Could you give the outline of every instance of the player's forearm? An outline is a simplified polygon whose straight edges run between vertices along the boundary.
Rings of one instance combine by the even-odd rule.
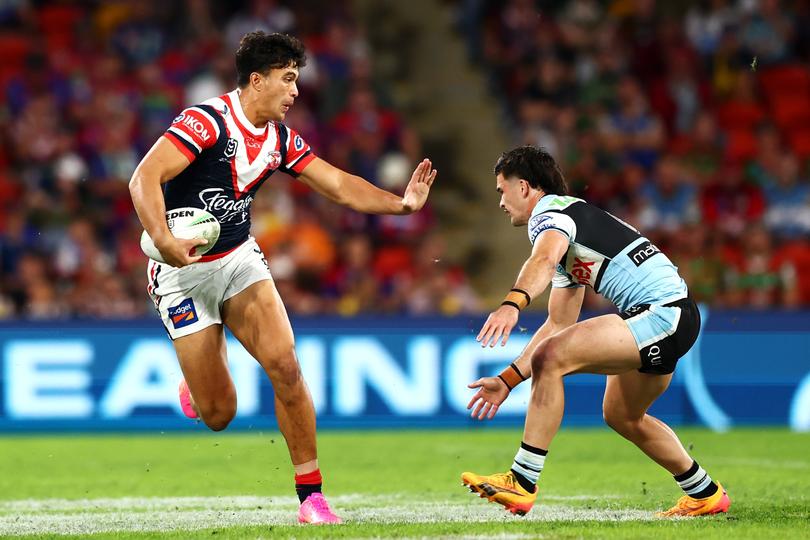
[[[161,239],[170,234],[166,221],[164,196],[161,187],[160,179],[143,170],[139,167],[133,175],[129,185],[130,194],[137,214],[143,226],[156,245],[160,243]]]
[[[377,187],[360,177],[344,173],[341,182],[341,198],[338,202],[356,211],[373,214],[386,214],[399,215],[407,213],[403,205],[403,198]]]
[[[557,262],[546,255],[539,254],[532,256],[526,260],[518,275],[514,288],[524,291],[532,298],[538,297],[549,285],[556,269]]]

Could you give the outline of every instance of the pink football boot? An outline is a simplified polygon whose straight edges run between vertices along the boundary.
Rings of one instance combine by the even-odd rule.
[[[300,506],[298,516],[299,523],[322,524],[339,524],[343,521],[332,512],[327,502],[322,493],[312,493]]]
[[[198,419],[199,417],[192,404],[191,399],[191,395],[186,381],[184,379],[180,382],[178,391],[179,393],[179,399],[183,413],[189,418],[194,419]]]

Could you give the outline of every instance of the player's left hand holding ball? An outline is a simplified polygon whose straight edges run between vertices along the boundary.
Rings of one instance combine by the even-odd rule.
[[[201,259],[202,255],[198,253],[197,246],[204,246],[208,244],[208,240],[201,238],[184,239],[175,237],[169,234],[155,241],[155,245],[162,256],[164,262],[175,268],[180,268],[197,262]]]
[[[414,171],[410,180],[405,190],[402,201],[404,213],[408,214],[413,213],[421,209],[424,205],[427,199],[430,188],[437,175],[437,171],[432,168],[432,164],[430,160],[424,159],[419,164]]]

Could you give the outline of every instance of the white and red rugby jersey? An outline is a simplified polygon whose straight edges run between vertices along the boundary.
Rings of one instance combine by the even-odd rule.
[[[250,227],[250,207],[257,190],[267,178],[277,170],[296,176],[315,158],[309,145],[293,130],[279,122],[270,122],[259,130],[247,120],[239,101],[238,90],[187,108],[178,115],[163,136],[173,143],[190,161],[190,165],[171,181],[164,184],[166,210],[184,207],[204,208],[221,222],[221,232],[218,242],[201,260],[213,260],[233,250],[248,238]]]

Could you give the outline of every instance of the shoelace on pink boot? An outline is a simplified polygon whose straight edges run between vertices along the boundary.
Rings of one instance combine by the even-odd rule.
[[[302,503],[299,509],[298,520],[300,523],[323,524],[339,524],[343,521],[332,512],[327,502],[322,493],[313,493]]]

